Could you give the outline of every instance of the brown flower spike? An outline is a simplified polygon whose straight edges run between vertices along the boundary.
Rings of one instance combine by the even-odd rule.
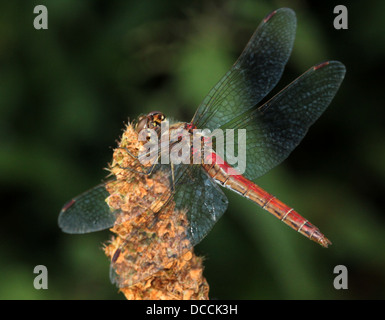
[[[113,160],[108,170],[117,178],[106,186],[110,196],[105,200],[111,209],[118,210],[119,214],[114,226],[111,230],[115,235],[104,250],[107,256],[111,259],[115,281],[127,299],[208,299],[209,286],[203,275],[203,269],[202,258],[196,256],[187,236],[188,221],[185,212],[176,209],[171,196],[172,192],[170,174],[162,170],[155,171],[150,174],[143,174],[151,170],[150,165],[144,167],[136,157],[145,142],[138,141],[138,135],[133,125],[129,122],[118,146],[114,151]]]

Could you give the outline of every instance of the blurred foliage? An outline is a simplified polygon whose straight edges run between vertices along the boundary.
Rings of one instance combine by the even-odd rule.
[[[205,258],[205,274],[210,285],[212,298],[245,299],[385,299],[384,211],[385,149],[383,81],[385,62],[384,1],[346,3],[349,13],[349,30],[333,29],[333,7],[345,1],[265,1],[261,0],[199,1],[172,0],[156,1],[77,1],[73,0],[35,1],[0,1],[0,172],[2,208],[0,219],[0,299],[122,299],[108,279],[109,262],[100,249],[109,236],[108,231],[85,235],[62,234],[57,225],[58,212],[67,200],[98,183],[107,174],[103,169],[112,156],[112,150],[127,119],[154,110],[160,110],[170,116],[186,121],[192,118],[195,109],[210,89],[230,67],[263,17],[276,8],[287,6],[297,11],[298,27],[294,51],[278,88],[282,87],[313,65],[327,59],[340,60],[347,66],[346,78],[331,106],[288,160],[259,180],[259,184],[296,209],[319,227],[334,243],[329,249],[324,249],[294,232],[248,201],[228,192],[230,208],[210,234],[196,249]],[[35,30],[33,8],[38,4],[46,5],[49,12],[49,30]],[[349,290],[335,290],[333,268],[342,263],[349,271]],[[48,290],[35,290],[33,268],[41,264],[47,266],[49,274]]]

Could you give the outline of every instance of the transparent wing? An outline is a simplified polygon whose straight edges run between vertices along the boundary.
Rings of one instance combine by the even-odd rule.
[[[179,169],[180,173],[177,170],[177,174],[183,173],[183,183],[181,183],[174,197],[176,207],[187,212],[189,224],[188,234],[193,246],[198,243],[206,236],[226,210],[228,205],[228,200],[222,191],[207,173],[202,168],[200,165],[195,165],[192,170],[185,172],[184,168]]]
[[[109,194],[105,187],[105,182],[87,191],[71,200],[64,205],[60,213],[58,223],[63,232],[74,234],[82,234],[101,230],[109,228],[113,226],[116,219],[117,212],[112,212],[105,201]]]
[[[296,21],[295,13],[291,9],[283,8],[275,11],[266,16],[257,29],[248,43],[241,55],[233,66],[210,92],[199,107],[192,121],[199,128],[206,128],[213,130],[228,122],[239,115],[253,107],[265,97],[275,86],[281,77],[282,73],[291,53],[295,37]]]
[[[236,130],[234,142],[238,141],[237,129],[246,129],[246,170],[244,174],[248,179],[253,180],[264,174],[287,158],[290,153],[301,141],[312,124],[316,121],[329,105],[339,88],[346,70],[343,64],[337,61],[329,61],[313,67],[290,84],[267,102],[258,108],[246,112],[221,127],[221,129],[231,128]]]
[[[111,281],[121,287],[133,285],[137,282],[145,279],[159,271],[184,254],[203,239],[226,210],[228,201],[224,194],[216,184],[203,170],[200,165],[176,165],[174,169],[174,186],[158,200],[165,205],[160,207],[152,203],[150,206],[159,210],[146,213],[146,219],[139,219],[137,224],[133,225],[131,231],[123,241],[112,262],[110,273]],[[163,174],[171,178],[170,166],[162,166]]]

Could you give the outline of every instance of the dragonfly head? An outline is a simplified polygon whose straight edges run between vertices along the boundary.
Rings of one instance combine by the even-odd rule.
[[[146,115],[139,117],[138,122],[136,125],[136,131],[139,132],[143,129],[152,129],[156,130],[160,128],[162,122],[166,119],[165,115],[161,112],[157,111],[152,111]]]

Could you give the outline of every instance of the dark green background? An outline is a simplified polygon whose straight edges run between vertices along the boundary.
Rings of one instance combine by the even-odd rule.
[[[277,88],[281,88],[314,64],[330,59],[343,61],[347,68],[346,77],[334,101],[289,159],[257,181],[260,185],[297,210],[320,228],[334,243],[329,249],[324,249],[301,236],[245,199],[227,192],[230,202],[229,209],[210,234],[196,249],[205,258],[205,273],[211,288],[209,297],[223,299],[385,299],[385,219],[384,215],[385,139],[384,73],[385,59],[384,1],[346,2],[349,12],[349,30],[333,29],[333,7],[345,1],[259,1],[255,0],[211,1],[101,1],[89,0],[19,1],[0,3],[0,165],[1,197],[0,233],[0,299],[115,299],[123,297],[108,280],[109,263],[100,248],[109,235],[108,231],[86,235],[62,234],[57,225],[58,212],[66,201],[99,182],[107,174],[103,169],[111,158],[112,151],[128,117],[135,118],[138,114],[158,110],[184,121],[189,121],[198,105],[210,89],[231,66],[264,16],[273,10],[287,5],[297,12],[298,26],[295,47],[284,76]],[[37,31],[33,27],[33,7],[45,3],[49,12],[49,29]],[[46,265],[49,273],[48,290],[35,290],[33,268],[37,265]],[[348,269],[348,290],[336,290],[333,286],[335,265],[345,265]]]

